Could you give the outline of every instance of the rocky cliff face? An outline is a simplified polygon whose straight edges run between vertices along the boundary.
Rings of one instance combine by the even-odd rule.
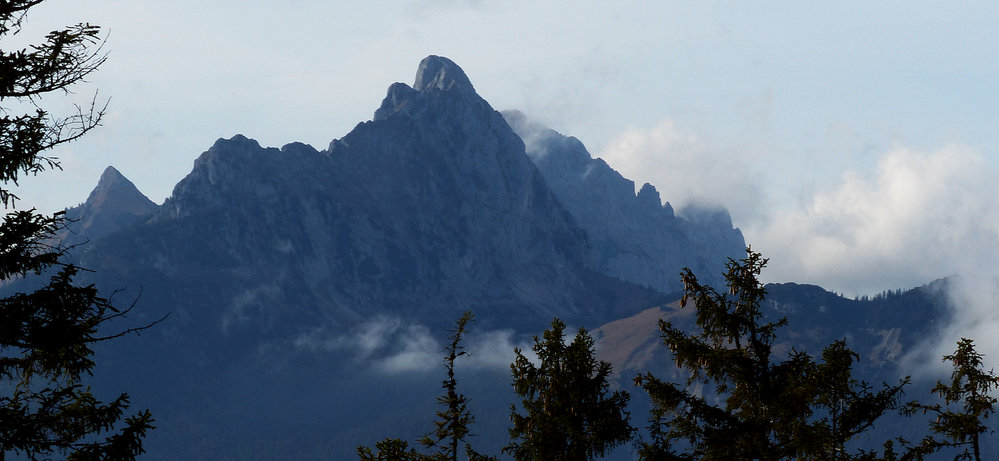
[[[675,292],[682,289],[678,274],[683,267],[689,267],[706,282],[719,286],[727,258],[744,258],[746,245],[741,232],[734,227],[726,210],[688,207],[676,215],[668,201],[664,205],[656,188],[646,182],[636,195],[634,182],[623,177],[601,159],[594,159],[579,140],[567,137],[529,120],[520,112],[508,111],[503,113],[511,127],[524,139],[527,153],[537,166],[560,201],[589,235],[599,270],[615,277],[665,292]]]
[[[478,95],[461,69],[446,58],[430,56],[420,64],[414,86],[393,83],[372,121],[365,122],[321,152],[299,143],[268,149],[243,136],[220,140],[198,158],[191,173],[180,182],[153,219],[110,242],[104,242],[86,255],[89,264],[113,281],[119,276],[133,279],[148,292],[162,279],[170,302],[162,308],[180,310],[179,318],[198,323],[200,328],[242,332],[237,338],[282,338],[318,324],[347,326],[383,313],[448,323],[464,309],[473,308],[483,320],[515,326],[544,325],[555,315],[583,325],[607,320],[655,304],[657,294],[599,273],[586,233],[561,205],[503,117]],[[167,285],[193,287],[179,291]]]
[[[83,204],[66,210],[66,217],[70,222],[68,231],[61,236],[65,243],[79,243],[100,238],[150,217],[157,211],[158,206],[144,195],[114,167],[108,166],[100,178],[96,187]]]
[[[520,113],[499,114],[477,94],[464,72],[448,59],[431,55],[420,63],[414,84],[393,83],[373,117],[321,152],[300,142],[269,149],[241,135],[219,140],[196,160],[193,169],[159,210],[116,172],[108,173],[80,211],[92,239],[155,214],[153,219],[87,253],[86,259],[113,280],[120,274],[147,288],[162,280],[171,302],[182,301],[166,285],[189,283],[216,288],[181,304],[184,315],[225,329],[253,325],[252,330],[274,330],[275,318],[294,315],[298,322],[348,325],[382,313],[448,318],[466,308],[543,325],[552,315],[590,324],[647,307],[654,293],[679,290],[678,271],[686,266],[713,283],[727,257],[740,257],[745,245],[725,211],[686,210],[678,217],[650,184],[635,194],[634,185],[599,159],[593,159],[580,142],[530,122]],[[645,291],[622,281],[650,288]]]
[[[467,338],[493,365],[480,363],[464,380],[474,400],[484,442],[502,446],[510,401],[506,352],[537,334],[557,315],[571,326],[598,326],[604,352],[621,370],[667,363],[655,326],[659,317],[689,322],[691,309],[655,308],[675,299],[660,293],[677,290],[679,268],[689,265],[702,280],[717,281],[726,257],[742,257],[745,243],[725,211],[693,208],[674,211],[650,184],[639,189],[601,160],[592,158],[579,141],[531,123],[517,113],[499,114],[477,95],[463,70],[445,58],[431,56],[421,62],[413,85],[393,84],[372,118],[321,151],[300,142],[269,149],[242,135],[217,141],[195,161],[193,169],[161,207],[151,203],[111,168],[85,204],[71,212],[90,241],[78,258],[99,288],[127,290],[115,295],[124,304],[138,297],[135,310],[110,329],[117,331],[171,316],[140,336],[120,337],[98,354],[100,383],[112,393],[129,390],[138,408],[151,407],[160,426],[148,442],[149,459],[354,459],[352,447],[392,436],[424,432],[439,389],[439,333],[468,308],[479,318]],[[807,322],[831,326],[829,316],[803,305],[796,314]],[[791,286],[773,309],[794,310],[802,292]],[[880,329],[863,337],[885,337],[883,350],[891,352],[899,336]],[[838,325],[813,339],[844,331]]]

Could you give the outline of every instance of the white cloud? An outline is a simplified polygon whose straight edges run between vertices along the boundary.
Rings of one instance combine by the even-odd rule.
[[[359,360],[366,360],[374,354],[388,346],[393,337],[403,324],[400,319],[380,316],[351,328],[347,333],[342,333],[329,326],[322,326],[306,334],[301,335],[294,339],[293,344],[297,349],[315,351],[341,351],[348,350],[354,352]]]
[[[373,321],[362,324],[353,336],[352,344],[356,346],[360,352],[362,357],[367,358],[377,351],[386,346],[389,341],[389,336],[396,332],[401,325],[401,320],[394,318],[388,318],[382,317]]]
[[[775,214],[764,222],[744,227],[748,242],[772,259],[766,278],[775,281],[793,281],[817,283],[828,289],[857,294],[896,288],[907,288],[956,273],[974,273],[990,269],[993,262],[999,259],[999,210],[994,205],[999,197],[999,189],[992,179],[996,173],[987,163],[980,152],[963,146],[949,146],[934,152],[924,153],[897,146],[882,156],[875,171],[870,173],[848,172],[836,187],[816,194],[800,208]]]
[[[915,348],[903,359],[902,369],[916,373],[917,377],[929,376],[936,380],[949,375],[951,365],[942,361],[942,356],[954,353],[959,339],[968,337],[974,341],[977,352],[983,354],[984,369],[999,369],[999,337],[995,333],[999,327],[999,276],[975,274],[951,278],[946,293],[950,309],[948,322],[937,333]]]
[[[346,353],[360,363],[370,363],[374,370],[390,374],[431,370],[439,363],[441,346],[423,325],[407,325],[399,318],[384,316],[379,316],[371,320],[359,324],[344,332],[329,326],[319,327],[294,339],[293,344],[296,349],[317,352]]]
[[[802,195],[780,197],[785,203],[763,203],[762,189],[772,192],[796,181],[769,173],[775,182],[766,184],[749,163],[765,164],[760,157],[729,158],[700,137],[680,130],[668,119],[649,130],[633,130],[624,134],[608,149],[605,159],[626,177],[655,184],[665,199],[681,205],[685,202],[716,202],[728,207],[749,243],[771,260],[764,275],[765,281],[811,283],[848,295],[877,293],[887,289],[916,287],[939,278],[960,274],[950,285],[946,294],[951,309],[939,332],[909,353],[907,360],[946,367],[939,359],[953,351],[960,337],[974,338],[990,367],[999,364],[999,337],[991,333],[999,329],[999,192],[999,171],[980,151],[963,145],[948,145],[934,151],[918,151],[898,144],[881,153],[873,169],[848,171],[826,188],[798,188]]]
[[[515,357],[514,349],[519,348],[523,355],[536,362],[537,356],[531,348],[532,343],[524,342],[515,342],[513,338],[514,330],[496,330],[483,332],[472,331],[465,337],[467,346],[468,357],[467,364],[461,364],[457,366],[478,369],[508,370]]]
[[[427,326],[405,322],[396,317],[380,316],[355,326],[344,332],[332,327],[324,326],[297,337],[292,343],[297,350],[316,352],[343,353],[362,363],[369,363],[372,369],[385,374],[443,372],[442,358],[444,349],[443,334],[439,340]],[[484,370],[507,370],[514,357],[514,348],[519,346],[530,359],[534,357],[529,344],[515,342],[513,330],[473,331],[465,332],[463,345],[468,355],[460,357],[456,365],[457,369]]]
[[[375,369],[389,374],[423,372],[437,369],[441,362],[441,354],[442,346],[432,336],[427,328],[421,325],[410,325],[400,331],[395,338],[395,348],[384,357],[375,360],[374,365]]]
[[[664,200],[669,201],[676,209],[692,203],[710,205],[724,205],[735,216],[758,209],[761,196],[761,177],[754,163],[753,155],[715,147],[699,136],[681,129],[672,120],[664,119],[650,129],[631,129],[618,136],[600,155],[613,168],[640,186],[647,181],[657,187]]]

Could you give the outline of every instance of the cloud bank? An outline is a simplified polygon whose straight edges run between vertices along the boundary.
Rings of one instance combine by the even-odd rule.
[[[748,241],[772,258],[768,277],[775,280],[817,283],[829,289],[853,294],[877,292],[885,289],[908,288],[950,275],[993,272],[999,256],[999,188],[994,181],[996,173],[979,151],[963,146],[952,145],[932,152],[919,152],[899,145],[883,154],[872,172],[846,172],[837,186],[808,198],[801,207],[772,215],[744,228]]]
[[[426,326],[403,321],[396,317],[380,316],[353,327],[346,332],[338,331],[330,327],[322,327],[297,337],[293,343],[296,349],[302,351],[348,353],[356,362],[370,364],[371,369],[377,372],[388,374],[417,373],[439,373],[443,371],[443,353],[447,338],[442,330],[437,336]],[[514,347],[529,351],[527,343],[515,341],[513,330],[478,331],[473,328],[464,334],[462,344],[467,355],[459,359],[456,365],[458,370],[507,370],[514,358]]]
[[[720,205],[727,207],[735,217],[746,211],[760,209],[762,178],[751,155],[737,154],[713,145],[700,136],[680,128],[671,120],[665,118],[649,129],[630,129],[619,136],[605,148],[600,156],[613,168],[639,185],[648,182],[655,186],[664,200],[668,200],[678,210],[689,204]]]
[[[637,183],[650,182],[678,209],[689,203],[722,205],[729,209],[735,224],[743,230],[747,242],[772,260],[764,277],[775,282],[791,281],[813,283],[847,294],[868,294],[896,288],[909,288],[957,273],[992,273],[995,260],[999,261],[999,186],[995,180],[999,172],[978,149],[954,144],[932,151],[920,151],[898,144],[878,154],[876,165],[868,171],[849,170],[822,189],[774,195],[799,178],[781,177],[782,173],[764,170],[774,157],[748,148],[720,148],[703,137],[680,128],[668,119],[649,128],[627,130],[605,149],[601,156],[614,168]],[[814,177],[829,177],[819,171]]]
[[[656,184],[664,199],[675,203],[706,202],[726,205],[751,245],[771,260],[764,275],[765,281],[811,283],[848,295],[871,294],[895,288],[907,289],[953,275],[946,294],[951,311],[938,335],[912,351],[906,360],[946,367],[939,358],[954,351],[958,338],[974,338],[990,367],[999,366],[999,337],[991,333],[999,329],[999,181],[999,171],[980,150],[954,143],[935,150],[919,150],[896,144],[880,153],[872,169],[847,171],[826,187],[791,197],[763,198],[783,186],[779,177],[768,177],[750,165],[767,161],[758,156],[727,152],[714,148],[702,138],[683,131],[667,120],[650,129],[626,131],[607,151],[605,159],[627,177]],[[939,372],[939,367],[928,367],[926,371]]]
[[[950,317],[937,334],[911,350],[903,359],[902,368],[916,373],[916,378],[931,377],[938,380],[940,376],[948,376],[951,370],[951,364],[942,361],[943,356],[955,353],[958,339],[967,338],[973,339],[977,352],[984,354],[983,363],[986,370],[999,368],[999,337],[995,333],[999,327],[999,277],[993,272],[989,274],[976,274],[954,277],[948,280],[947,298],[950,308]]]

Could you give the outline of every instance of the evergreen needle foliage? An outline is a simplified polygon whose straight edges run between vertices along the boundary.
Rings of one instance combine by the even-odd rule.
[[[81,82],[105,61],[98,26],[80,24],[48,33],[43,43],[19,50],[0,50],[0,204],[8,211],[0,225],[0,284],[32,274],[54,273],[45,286],[31,293],[17,293],[0,300],[0,411],[0,461],[10,452],[33,460],[59,456],[74,460],[92,459],[131,460],[143,451],[141,441],[147,430],[153,427],[148,410],[122,419],[129,404],[128,396],[124,394],[107,403],[99,401],[81,381],[94,368],[92,345],[119,335],[100,336],[99,327],[112,318],[123,316],[129,309],[118,310],[109,298],[101,297],[93,286],[80,286],[73,282],[80,269],[62,262],[68,249],[56,243],[55,235],[64,228],[63,214],[45,215],[33,210],[15,210],[17,197],[11,190],[21,176],[60,167],[57,159],[43,155],[53,147],[79,138],[100,124],[105,109],[94,102],[66,117],[53,117],[39,105],[44,96],[53,92],[68,92],[71,85]],[[43,0],[0,1],[0,39],[8,39],[19,32],[27,11]]]
[[[450,330],[449,343],[445,351],[444,362],[448,378],[441,383],[446,393],[438,398],[438,402],[445,408],[436,412],[438,419],[435,423],[435,430],[421,439],[421,444],[428,448],[438,447],[438,451],[433,459],[457,461],[459,457],[459,446],[464,444],[464,450],[470,459],[490,459],[477,453],[465,439],[470,435],[469,427],[474,419],[467,407],[468,400],[465,395],[457,392],[457,383],[455,377],[455,359],[468,354],[462,349],[461,342],[467,323],[475,319],[471,312],[467,310],[456,323],[455,329]]]
[[[457,381],[455,377],[455,362],[457,358],[468,355],[460,344],[468,323],[475,319],[471,311],[466,311],[456,323],[455,328],[450,330],[449,343],[444,352],[444,364],[447,371],[447,379],[442,381],[442,386],[445,390],[444,394],[438,397],[438,401],[444,408],[436,412],[435,430],[421,438],[420,443],[426,448],[437,448],[434,454],[423,454],[410,447],[407,441],[389,438],[376,443],[374,449],[362,446],[356,448],[361,461],[399,460],[404,461],[458,461],[460,452],[459,447],[463,448],[467,459],[474,461],[488,461],[493,459],[475,451],[465,439],[471,435],[469,427],[475,420],[467,408],[467,397],[457,391]]]
[[[849,453],[846,446],[848,441],[871,427],[876,419],[896,406],[905,381],[896,386],[885,385],[876,392],[852,377],[852,365],[859,357],[839,340],[824,349],[820,362],[803,351],[792,351],[784,361],[776,361],[772,354],[778,329],[786,324],[786,318],[765,323],[760,308],[767,292],[757,278],[767,261],[759,254],[747,249],[747,258],[739,261],[729,260],[725,276],[728,292],[720,293],[710,286],[701,285],[689,268],[681,272],[685,290],[680,306],[695,303],[697,332],[687,333],[660,319],[662,339],[674,357],[677,366],[688,373],[689,378],[684,385],[663,381],[648,373],[636,378],[636,382],[650,395],[653,406],[649,429],[651,440],[639,444],[642,459],[748,459],[766,460],[797,459],[877,459],[874,452]]]
[[[724,294],[700,283],[688,268],[681,272],[685,290],[680,307],[694,303],[696,328],[687,333],[660,319],[661,338],[678,366],[689,377],[681,383],[661,380],[649,373],[636,377],[634,382],[649,394],[652,405],[648,439],[637,443],[640,460],[919,460],[945,450],[955,450],[955,460],[982,461],[981,435],[990,431],[983,421],[995,412],[996,399],[991,393],[999,387],[999,376],[983,370],[983,360],[970,339],[961,339],[955,352],[942,358],[954,366],[949,383],[938,382],[932,391],[944,401],[930,405],[914,401],[901,405],[901,415],[929,414],[936,417],[929,426],[933,433],[914,445],[901,438],[884,441],[881,451],[851,447],[850,442],[873,428],[881,416],[900,407],[898,401],[909,378],[877,389],[853,377],[853,365],[861,358],[840,339],[823,348],[820,358],[794,349],[782,361],[773,354],[779,330],[787,319],[765,322],[760,307],[767,294],[758,277],[768,261],[748,247],[746,259],[729,261],[725,277],[728,289]],[[517,348],[515,361],[511,366],[514,390],[522,399],[521,406],[511,405],[510,442],[502,451],[518,460],[589,460],[606,454],[609,450],[632,439],[635,429],[629,425],[628,392],[609,390],[610,364],[594,358],[594,339],[581,327],[570,344],[565,341],[565,324],[556,318],[540,338],[534,337],[534,361]],[[451,332],[444,357],[447,376],[434,430],[420,441],[425,448],[438,448],[434,454],[422,454],[401,439],[384,439],[371,448],[358,447],[361,460],[457,461],[462,443],[467,460],[491,460],[475,452],[466,441],[473,418],[467,410],[467,398],[457,391],[454,368],[456,358],[466,355],[460,343],[472,315],[465,312]]]
[[[992,390],[999,388],[999,378],[991,371],[984,371],[982,360],[983,356],[977,352],[971,339],[963,338],[957,342],[957,350],[952,354],[944,356],[943,360],[952,364],[953,368],[950,382],[946,384],[938,381],[932,391],[943,400],[943,404],[925,404],[915,401],[908,403],[903,410],[908,416],[919,412],[923,414],[929,413],[936,416],[930,423],[930,429],[937,437],[931,435],[924,438],[918,446],[912,448],[906,457],[912,459],[921,459],[926,455],[948,448],[963,448],[953,459],[981,461],[981,435],[990,430],[983,421],[995,412],[996,398],[991,395]]]
[[[516,407],[512,406],[510,435],[512,440],[504,450],[518,460],[588,460],[603,455],[609,450],[630,440],[635,429],[629,423],[629,415],[626,409],[630,395],[624,391],[609,392],[608,378],[611,373],[611,364],[594,358],[594,339],[581,327],[570,344],[565,343],[565,324],[554,318],[550,330],[544,331],[542,340],[536,337],[533,350],[541,364],[536,365],[519,350],[515,348],[516,358],[511,367],[515,392],[521,397],[524,414],[518,413]]]

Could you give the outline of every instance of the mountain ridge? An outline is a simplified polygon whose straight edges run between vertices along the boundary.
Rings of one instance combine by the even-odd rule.
[[[266,305],[291,305],[308,326],[316,323],[351,324],[377,314],[397,311],[419,317],[450,318],[466,306],[478,306],[485,320],[494,315],[542,325],[555,315],[578,321],[607,319],[627,311],[609,292],[637,302],[654,303],[660,295],[601,274],[590,257],[586,235],[549,189],[544,178],[525,153],[524,144],[501,115],[476,94],[461,69],[445,58],[429,57],[420,64],[414,86],[393,83],[371,121],[361,123],[322,152],[300,142],[269,149],[242,135],[218,140],[194,162],[194,167],[149,221],[121,239],[92,246],[84,256],[85,265],[130,279],[122,264],[128,260],[151,271],[145,276],[164,281],[178,274],[198,274],[222,290],[219,306],[198,310],[210,323],[233,329],[288,316]],[[257,287],[242,296],[240,286]]]
[[[85,242],[89,239],[97,239],[150,217],[160,208],[139,191],[134,184],[112,166],[108,166],[102,174],[96,186],[84,202],[77,206],[65,210],[65,216],[69,224],[64,232],[56,237],[69,245]]]
[[[504,115],[511,127],[525,140],[526,152],[537,166],[560,201],[587,232],[594,247],[598,267],[601,272],[664,292],[676,292],[682,289],[678,275],[681,268],[689,267],[711,285],[720,286],[723,281],[720,276],[728,259],[744,257],[746,245],[740,230],[733,227],[727,210],[688,206],[677,216],[669,202],[663,203],[656,188],[646,182],[636,195],[634,182],[625,178],[601,159],[593,157],[578,139],[566,136],[530,120],[520,111],[505,111]]]
[[[425,431],[439,385],[440,338],[462,311],[470,309],[477,315],[468,341],[479,356],[526,344],[557,315],[569,325],[591,327],[605,353],[612,354],[623,386],[637,367],[655,368],[664,353],[654,326],[661,317],[690,322],[690,312],[673,305],[680,267],[689,266],[703,280],[719,281],[727,257],[743,257],[745,241],[726,211],[696,207],[675,211],[650,183],[639,187],[587,152],[582,142],[511,113],[499,113],[477,94],[464,71],[448,59],[432,55],[421,62],[413,85],[392,83],[372,116],[321,151],[300,142],[267,148],[243,134],[216,140],[198,159],[162,205],[82,247],[77,259],[97,287],[141,288],[142,294],[128,320],[138,325],[172,315],[139,338],[125,337],[99,354],[108,387],[126,379],[135,384],[134,404],[151,407],[161,426],[149,439],[150,459],[237,459],[251,456],[278,459],[351,459],[353,447],[395,434],[385,424],[406,433]],[[767,315],[790,314],[803,324],[792,339],[810,347],[845,330],[888,364],[895,347],[918,335],[920,309],[896,334],[884,327],[891,311],[868,309],[871,303],[838,301],[822,290],[776,285]],[[502,435],[509,405],[508,366],[495,357],[491,366],[478,364],[462,380],[478,391],[476,415],[494,425],[482,432]],[[834,300],[853,316],[867,315],[858,331],[846,330],[832,319]],[[832,308],[824,312],[811,303],[817,298]],[[377,415],[367,421],[342,415]]]

